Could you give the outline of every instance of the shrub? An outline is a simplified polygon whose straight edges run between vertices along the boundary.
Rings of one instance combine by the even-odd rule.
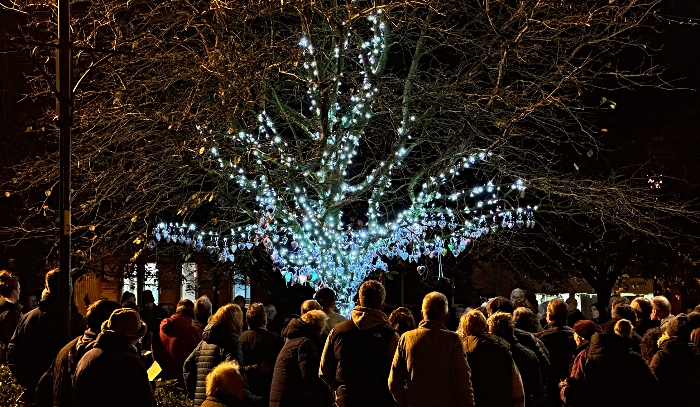
[[[6,365],[0,365],[0,406],[9,407],[15,407],[19,406],[18,401],[24,390],[16,381],[15,377]]]

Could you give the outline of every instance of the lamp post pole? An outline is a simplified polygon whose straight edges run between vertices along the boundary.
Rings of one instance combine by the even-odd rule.
[[[59,156],[60,175],[59,184],[60,227],[59,236],[59,274],[60,286],[58,296],[60,307],[60,317],[62,332],[66,340],[70,340],[71,307],[72,303],[71,260],[72,249],[71,244],[71,130],[73,118],[72,113],[72,88],[71,84],[72,62],[72,44],[70,34],[70,0],[58,0],[58,45],[56,63],[56,86],[58,92],[56,106],[58,118],[60,151]]]

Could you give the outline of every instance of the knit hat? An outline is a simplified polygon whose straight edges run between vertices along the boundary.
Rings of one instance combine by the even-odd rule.
[[[142,321],[138,312],[132,309],[118,308],[110,315],[109,319],[102,324],[102,332],[113,332],[131,339],[137,339],[144,336],[147,328],[145,323]]]
[[[594,333],[602,333],[601,327],[590,320],[580,320],[575,323],[573,328],[576,334],[581,337],[587,340],[590,340]]]

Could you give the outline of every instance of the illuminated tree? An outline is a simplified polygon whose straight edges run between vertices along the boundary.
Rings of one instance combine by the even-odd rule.
[[[626,49],[646,49],[631,32],[653,21],[660,0],[559,2],[517,1],[347,1],[335,2],[185,1],[161,2],[113,0],[75,3],[74,37],[79,45],[132,51],[133,55],[106,56],[78,51],[75,62],[80,92],[76,95],[74,240],[88,263],[90,250],[128,251],[134,258],[164,246],[155,242],[177,238],[189,250],[204,250],[226,262],[258,246],[271,252],[271,262],[291,281],[322,283],[336,288],[346,303],[367,272],[384,269],[388,257],[396,256],[420,266],[421,256],[460,255],[472,240],[488,232],[535,225],[532,210],[539,205],[538,225],[547,214],[592,216],[597,224],[621,225],[655,234],[661,217],[678,213],[683,208],[658,205],[617,178],[592,179],[577,169],[600,148],[599,132],[587,120],[590,111],[615,107],[598,87],[604,79],[615,78],[620,86],[632,86],[657,74],[654,66],[624,66],[610,62]],[[12,231],[53,234],[55,213],[51,190],[56,152],[26,161],[4,187],[13,194],[40,200]],[[14,4],[26,17],[16,34],[28,39],[52,37],[52,1]],[[49,94],[51,88],[44,75],[32,76],[35,97]],[[30,58],[39,62],[44,50],[25,50]],[[619,212],[646,214],[631,219],[619,217]],[[567,166],[571,150],[580,159]]]

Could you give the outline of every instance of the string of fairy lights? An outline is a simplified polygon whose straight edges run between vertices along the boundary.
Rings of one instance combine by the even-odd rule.
[[[207,252],[222,262],[236,262],[236,253],[262,248],[268,253],[273,265],[289,284],[308,284],[330,287],[336,292],[341,309],[348,307],[362,282],[370,273],[389,270],[387,261],[398,258],[414,265],[420,274],[426,271],[425,258],[436,259],[438,276],[442,277],[441,258],[449,254],[459,256],[475,238],[500,230],[535,226],[534,213],[536,207],[518,206],[517,198],[523,195],[526,187],[521,179],[504,188],[490,181],[473,188],[444,192],[452,181],[460,181],[466,171],[490,159],[492,153],[479,149],[458,159],[442,173],[427,177],[403,210],[390,214],[382,212],[384,193],[391,189],[392,173],[400,168],[405,171],[404,160],[417,145],[409,136],[417,118],[408,112],[395,131],[396,141],[390,154],[376,161],[362,177],[349,176],[353,162],[360,151],[366,127],[373,117],[375,103],[380,91],[375,82],[381,75],[388,51],[387,40],[390,35],[383,10],[375,9],[367,15],[366,24],[361,31],[348,24],[341,42],[332,44],[331,52],[326,53],[316,50],[309,34],[304,32],[300,40],[307,86],[309,125],[299,130],[319,147],[320,155],[316,170],[301,164],[295,145],[276,129],[273,117],[266,110],[259,114],[257,132],[220,133],[205,126],[196,128],[209,151],[208,158],[216,163],[222,175],[255,198],[256,214],[250,223],[223,231],[204,231],[191,224],[161,222],[153,230],[153,246],[160,242],[185,244],[193,250]],[[346,199],[366,196],[367,208],[362,221],[350,220],[340,208]],[[361,84],[345,92],[342,80],[347,77],[340,67],[351,65],[338,63],[344,57],[354,57]],[[248,153],[245,159],[228,157],[231,144]],[[321,84],[330,80],[335,93],[329,96],[321,92]],[[270,179],[268,174],[288,174],[284,179]],[[360,31],[369,35],[372,39],[364,39]]]

